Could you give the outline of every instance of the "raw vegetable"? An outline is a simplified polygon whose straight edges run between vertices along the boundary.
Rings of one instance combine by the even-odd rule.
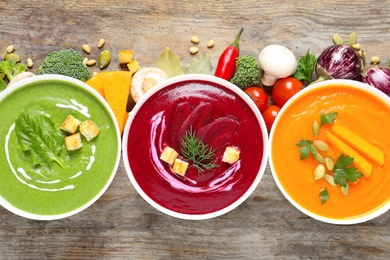
[[[305,56],[304,56],[299,59],[297,68],[295,74],[294,72],[294,77],[304,82],[308,85],[312,82],[312,78],[316,63],[317,59],[314,55],[309,52],[309,50],[308,50]]]
[[[293,77],[286,77],[288,78],[279,79],[275,84],[272,90],[272,95],[273,99],[277,105],[281,107],[293,96],[297,93],[304,87],[302,82],[299,80]]]
[[[134,74],[132,79],[131,82],[131,95],[134,101],[134,102],[138,102],[143,95],[152,88],[156,86],[158,84],[168,79],[170,77],[162,70],[157,68],[151,67],[146,67],[139,70]]]
[[[214,75],[218,77],[222,78],[228,81],[230,81],[234,74],[236,69],[236,60],[239,56],[239,41],[243,28],[241,27],[233,43],[224,50],[219,59],[217,65]]]
[[[380,67],[376,65],[374,65],[364,72],[362,76],[362,80],[363,82],[372,86],[380,90],[384,93],[388,95],[390,95],[390,71],[389,69],[384,67]]]
[[[269,105],[262,114],[264,120],[266,125],[268,131],[269,130],[270,131],[272,127],[274,121],[280,110],[280,107],[276,105]]]
[[[318,57],[315,70],[318,78],[315,82],[330,79],[342,79],[361,80],[361,59],[357,52],[350,46],[339,44],[335,44],[337,45],[332,45],[326,48]]]
[[[370,177],[373,167],[373,165],[366,159],[362,156],[354,149],[331,132],[327,132],[326,135],[330,145],[334,147],[336,151],[340,154],[345,154],[352,157],[353,159],[354,164],[359,168],[366,178]]]
[[[105,99],[112,109],[114,113],[121,133],[122,133],[128,117],[128,114],[126,110],[127,105],[130,86],[131,83],[132,73],[128,71],[113,71],[103,74],[101,77],[103,84]]]
[[[209,145],[204,144],[202,140],[196,137],[196,132],[191,128],[185,135],[181,142],[181,153],[185,159],[191,161],[201,175],[205,171],[212,169],[218,166],[212,162],[216,151],[211,148],[207,146]]]
[[[339,184],[342,188],[347,186],[347,181],[349,181],[353,183],[359,180],[363,175],[358,169],[352,166],[354,159],[347,155],[341,154],[336,162],[335,166],[334,167],[334,180],[335,184]]]
[[[91,72],[87,66],[82,63],[83,59],[82,54],[75,50],[71,48],[67,49],[62,49],[58,51],[54,51],[50,53],[46,56],[38,70],[39,74],[58,74],[72,77],[85,82],[87,80],[91,78]]]
[[[7,82],[3,80],[5,78],[10,82],[14,77],[21,73],[26,71],[27,70],[27,66],[23,64],[17,62],[13,60],[4,60],[0,62],[0,82],[2,82],[0,85],[7,85]]]
[[[269,45],[262,50],[259,55],[259,61],[260,67],[264,72],[261,81],[265,86],[273,86],[278,79],[288,77],[294,74],[297,68],[297,62],[294,54],[290,50],[283,46],[274,44],[275,45]]]
[[[187,74],[204,74],[211,75],[212,73],[212,65],[211,61],[210,54],[206,53],[192,59],[187,66],[184,73]]]
[[[182,63],[179,56],[173,52],[171,51],[169,47],[166,47],[159,57],[157,61],[157,63],[156,67],[161,70],[165,72],[168,76],[168,77],[172,77],[181,75],[184,73]]]
[[[48,115],[47,115],[42,111],[31,108],[30,109],[23,111],[17,119],[15,123],[15,131],[20,145],[23,152],[29,153],[34,167],[42,171],[42,173],[49,173],[52,162],[55,162],[64,169],[68,166],[65,163],[59,156],[62,150],[63,144],[63,139],[55,125]]]
[[[101,72],[91,78],[85,82],[87,84],[93,88],[104,98],[105,98],[104,89],[103,85],[102,76],[109,72],[104,71],[106,72]]]
[[[321,204],[325,204],[329,198],[329,193],[327,188],[325,188],[321,190],[319,196],[320,196]]]
[[[300,140],[296,145],[301,148],[299,150],[300,158],[301,160],[309,158],[309,156],[311,153],[314,157],[316,153],[317,155],[317,149],[313,142],[314,141],[303,139],[304,140]]]
[[[257,107],[260,111],[260,112],[264,112],[265,110],[268,106],[268,95],[262,88],[254,86],[253,86],[246,88],[244,91],[254,102]]]
[[[28,78],[36,75],[30,72],[24,71],[26,72],[22,72],[18,74],[14,77],[13,78],[8,84],[7,86],[9,86],[23,79]]]
[[[258,84],[260,76],[258,64],[256,60],[253,56],[249,55],[245,55],[247,56],[241,56],[236,59],[236,68],[237,68],[232,79],[231,78],[231,82],[237,86],[242,89],[245,89],[250,86]]]
[[[338,114],[337,112],[331,112],[326,114],[325,112],[322,112],[320,116],[320,119],[321,125],[329,124],[334,123],[335,120]]]
[[[365,139],[354,132],[350,129],[346,127],[341,125],[336,124],[332,127],[331,131],[337,136],[345,142],[355,149],[361,154],[370,159],[376,163],[380,166],[384,165],[385,156],[384,151],[376,146],[372,144]]]

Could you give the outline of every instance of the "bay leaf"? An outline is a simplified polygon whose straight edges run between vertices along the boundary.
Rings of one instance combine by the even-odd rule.
[[[182,75],[184,73],[182,63],[180,58],[178,55],[171,51],[169,47],[165,47],[164,51],[161,54],[157,61],[157,67],[167,73],[168,76],[171,77]]]
[[[185,74],[204,74],[211,75],[212,73],[212,65],[211,61],[210,54],[206,53],[199,56],[195,57],[190,61],[185,70]]]

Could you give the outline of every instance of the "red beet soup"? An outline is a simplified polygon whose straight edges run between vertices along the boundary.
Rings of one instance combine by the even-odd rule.
[[[185,214],[205,214],[215,212],[227,207],[239,199],[251,186],[259,173],[263,155],[263,138],[261,128],[255,114],[240,96],[227,88],[218,84],[200,80],[189,80],[172,84],[158,91],[148,98],[139,109],[130,126],[127,147],[128,158],[131,172],[139,186],[149,198],[161,206],[175,212]],[[173,173],[171,165],[161,160],[160,156],[166,146],[174,148],[180,154],[184,127],[190,127],[196,133],[205,132],[201,139],[208,147],[212,147],[215,152],[212,163],[217,167],[201,172],[189,162],[189,166],[184,176]],[[222,161],[223,154],[227,146],[236,147],[240,152],[239,160],[231,164]]]

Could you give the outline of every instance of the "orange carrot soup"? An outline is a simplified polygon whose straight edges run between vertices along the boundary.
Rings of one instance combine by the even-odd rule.
[[[320,218],[345,221],[363,218],[387,207],[390,199],[390,134],[390,109],[388,101],[371,93],[365,88],[351,86],[345,81],[337,81],[333,81],[317,87],[311,86],[290,102],[280,112],[271,133],[270,160],[275,180],[290,201],[305,212]],[[302,140],[310,141],[322,158],[330,157],[335,166],[338,159],[343,156],[353,158],[353,162],[347,167],[337,167],[342,170],[335,173],[336,167],[331,168],[331,163],[327,164],[320,158],[315,159],[314,153],[309,152],[307,158],[301,159],[300,149],[304,146],[296,145]],[[336,181],[336,185],[329,183],[321,174],[315,178],[314,174],[316,167],[320,164],[324,165],[325,173],[332,181]],[[357,171],[360,176],[355,180],[344,179],[347,183],[346,188],[341,189],[340,178],[344,172],[351,177]],[[321,126],[321,117],[334,116],[333,120]],[[324,149],[323,145],[317,147],[314,143],[318,144],[318,139],[327,145],[329,149]],[[316,121],[320,127],[314,127]],[[355,172],[350,167],[355,167]]]

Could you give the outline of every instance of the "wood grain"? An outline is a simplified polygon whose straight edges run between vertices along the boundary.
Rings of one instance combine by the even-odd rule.
[[[287,46],[299,57],[305,54],[308,49],[317,54],[331,43],[331,36],[336,33],[345,38],[353,31],[358,33],[359,41],[369,56],[378,55],[384,60],[389,59],[390,19],[390,1],[343,1],[331,0],[261,1],[253,0],[231,1],[224,0],[186,1],[182,3],[173,0],[153,1],[97,0],[93,1],[27,0],[14,1],[4,0],[0,2],[0,55],[4,55],[6,46],[13,44],[24,60],[31,56],[35,63],[32,71],[37,73],[40,62],[51,51],[69,47],[81,50],[82,44],[88,43],[92,48],[91,58],[98,55],[97,43],[102,36],[106,41],[105,47],[114,54],[123,49],[132,49],[141,66],[155,66],[158,57],[167,45],[181,57],[185,66],[192,57],[188,50],[192,45],[189,40],[192,35],[197,35],[201,40],[199,45],[200,53],[210,52],[214,68],[223,49],[233,41],[240,26],[244,27],[240,46],[242,54],[258,55],[259,51],[268,44],[275,43]],[[57,221],[34,221],[19,217],[0,208],[0,259],[40,259],[44,258],[61,259],[199,259],[250,259],[254,258],[281,259],[388,259],[390,255],[390,214],[386,213],[372,221],[352,226],[339,226],[322,223],[303,215],[284,198],[275,183],[268,167],[258,188],[244,203],[230,213],[214,219],[199,221],[187,221],[173,218],[160,213],[144,201],[131,186],[122,162],[114,180],[105,194],[93,205],[77,215]],[[114,55],[108,70],[119,69],[118,57]],[[205,45],[209,39],[215,39],[216,45],[211,50]]]

